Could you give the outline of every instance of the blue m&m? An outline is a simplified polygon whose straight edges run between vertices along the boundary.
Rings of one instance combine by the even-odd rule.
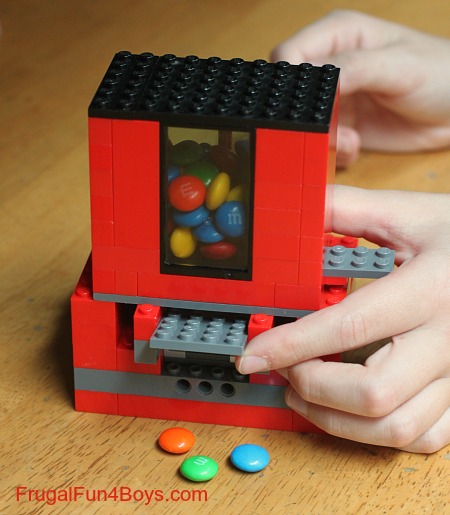
[[[174,210],[172,214],[173,221],[178,225],[182,227],[196,227],[203,223],[208,217],[209,213],[207,209],[202,205],[196,209],[189,211],[182,211]]]
[[[231,462],[239,469],[246,472],[258,472],[265,468],[270,463],[270,456],[266,449],[258,445],[250,444],[243,444],[236,447],[231,454]]]
[[[194,234],[198,241],[205,243],[215,243],[223,240],[223,236],[217,231],[211,219],[207,218],[194,230]]]
[[[245,219],[244,206],[241,202],[235,201],[230,201],[222,204],[217,210],[215,214],[215,220],[218,231],[229,237],[239,237],[243,235],[245,231]]]

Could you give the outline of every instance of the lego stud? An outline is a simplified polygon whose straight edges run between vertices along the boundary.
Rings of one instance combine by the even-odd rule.
[[[255,324],[259,325],[263,325],[267,322],[268,318],[267,315],[261,314],[255,314],[257,315],[253,315],[252,319]]]
[[[89,298],[91,297],[91,293],[90,288],[84,285],[78,285],[75,291],[77,296],[80,297],[85,298]]]

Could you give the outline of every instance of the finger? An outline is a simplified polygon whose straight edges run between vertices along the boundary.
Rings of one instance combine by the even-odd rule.
[[[298,32],[274,49],[272,53],[272,61],[285,60],[294,64],[307,61],[322,65],[329,61],[330,56],[335,56],[343,52],[367,48],[377,48],[386,44],[397,36],[399,28],[395,24],[388,22],[382,22],[375,18],[356,11],[342,10],[335,11],[312,23]]]
[[[450,196],[445,194],[434,194],[403,191],[369,190],[338,185],[334,186],[333,206],[333,230],[339,233],[360,238],[364,238],[381,246],[388,246],[396,250],[398,260],[403,261],[428,248],[441,248],[450,246],[442,237],[446,229],[450,230],[450,216],[444,218],[444,214],[450,213]],[[436,227],[445,229],[436,232]]]
[[[400,450],[417,453],[425,453],[430,454],[438,451],[445,446],[450,444],[450,408],[448,408],[439,420],[429,429],[413,442],[405,446],[400,448]]]
[[[325,308],[292,323],[279,326],[252,339],[245,348],[244,355],[235,362],[241,374],[245,374],[267,370],[288,367],[315,357],[341,352],[411,330],[434,318],[439,308],[439,292],[443,288],[439,274],[434,277],[429,274],[430,262],[421,255],[400,267],[389,275],[362,288],[351,294],[338,304]],[[428,282],[415,280],[418,277],[428,277]],[[436,297],[429,298],[430,291],[436,292]],[[429,300],[423,302],[424,297]]]
[[[339,168],[344,168],[348,166],[357,159],[361,144],[360,137],[357,131],[349,127],[339,126],[337,136],[337,143],[336,166]]]
[[[446,334],[424,327],[398,337],[371,356],[364,365],[348,363],[325,362],[319,359],[310,360],[289,368],[287,380],[304,400],[312,403],[363,416],[380,417],[389,414],[418,393],[435,380],[444,376],[450,371],[450,358],[448,354],[448,344]]]
[[[309,25],[277,47],[272,53],[272,61],[285,60],[294,64],[306,61],[318,65],[330,63],[341,68],[341,94],[346,95],[361,91],[397,96],[412,91],[419,78],[412,65],[416,65],[415,56],[409,54],[400,46],[396,44],[409,30],[394,23],[385,21],[355,11],[336,11]]]
[[[387,416],[377,418],[363,417],[306,402],[289,386],[286,393],[286,402],[289,407],[328,433],[340,437],[360,442],[390,447],[407,448],[437,424],[437,430],[446,428],[446,414],[441,428],[438,423],[450,406],[450,379],[440,379],[431,384],[414,397]],[[446,441],[445,437],[440,441]]]

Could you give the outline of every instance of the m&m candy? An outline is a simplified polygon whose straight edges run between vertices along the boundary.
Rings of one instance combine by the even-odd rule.
[[[170,183],[168,189],[168,193],[170,204],[176,209],[180,211],[191,211],[199,207],[203,204],[206,194],[206,186],[200,179],[194,176],[183,175],[173,179]]]
[[[193,446],[195,442],[195,437],[193,433],[187,429],[179,427],[172,427],[162,432],[158,440],[160,447],[168,452],[175,454],[181,454],[189,451]]]
[[[237,201],[229,201],[231,202],[226,202],[219,207],[215,213],[215,220],[218,231],[229,237],[239,237],[243,235],[245,231],[245,220],[244,207],[242,203]]]
[[[205,150],[200,144],[195,141],[191,140],[184,140],[174,145],[171,149],[171,155],[174,163],[180,166],[187,166],[199,160],[204,156]]]
[[[243,444],[236,447],[231,454],[231,461],[237,468],[246,472],[256,472],[260,471],[266,467],[270,461],[270,456],[266,449],[258,445],[250,444]]]
[[[209,210],[215,210],[225,201],[230,190],[230,178],[228,174],[224,172],[220,172],[214,179],[209,186],[206,193],[206,205]]]
[[[198,455],[200,456],[193,456],[185,459],[180,468],[181,474],[188,479],[198,482],[211,480],[218,472],[218,465],[216,461],[206,456]]]
[[[176,257],[181,258],[187,258],[191,256],[194,252],[196,247],[196,241],[192,234],[191,230],[188,228],[180,227],[176,227],[173,231],[170,237],[170,248],[172,252]]]

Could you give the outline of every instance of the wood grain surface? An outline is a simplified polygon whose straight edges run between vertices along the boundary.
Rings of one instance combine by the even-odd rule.
[[[162,430],[171,426],[170,422],[74,412],[69,299],[90,249],[88,162],[87,157],[87,106],[114,53],[119,50],[250,59],[268,58],[271,48],[295,30],[341,4],[334,0],[309,2],[297,0],[153,0],[147,1],[89,0],[0,0],[0,103],[0,336],[1,356],[0,393],[0,514],[82,513],[94,514],[133,513],[372,514],[450,514],[450,446],[429,457],[345,441],[324,435],[303,435],[285,432],[183,423],[197,435],[196,452],[214,457],[219,462],[220,474],[208,484],[191,484],[176,472],[183,458],[163,453],[154,443]],[[337,182],[365,187],[450,192],[450,151],[412,155],[364,154],[354,166],[337,174]],[[445,0],[397,2],[353,0],[344,4],[438,34],[450,37],[450,4]],[[269,451],[273,460],[263,472],[250,475],[239,472],[229,465],[229,454],[235,445],[248,442],[263,444]],[[152,499],[147,506],[138,496],[144,491],[159,491],[163,500]],[[103,502],[101,491],[123,493],[122,501],[111,496]],[[190,502],[173,499],[177,491],[193,498]],[[52,490],[58,490],[61,500],[51,505]],[[80,498],[63,500],[78,491]],[[135,494],[135,499],[127,500],[126,492]],[[97,492],[97,501],[87,500]]]

